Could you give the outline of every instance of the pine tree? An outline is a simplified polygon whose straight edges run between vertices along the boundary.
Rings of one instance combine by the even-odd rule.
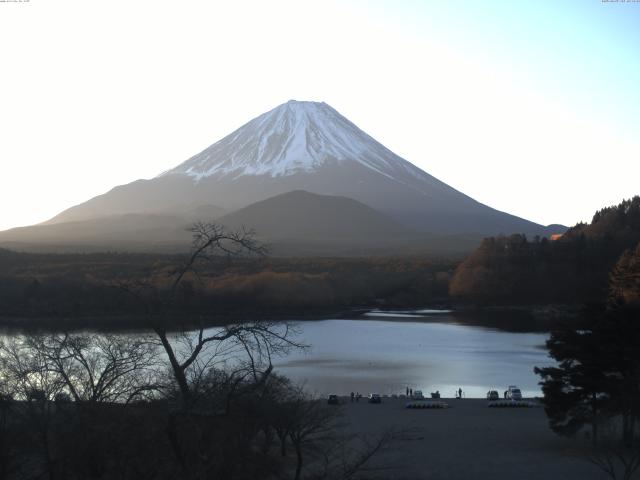
[[[560,435],[571,436],[581,430],[587,425],[591,426],[593,442],[597,442],[598,434],[598,425],[602,411],[605,410],[608,398],[606,390],[607,383],[601,362],[601,348],[590,329],[576,330],[567,328],[553,332],[547,343],[550,355],[558,362],[559,366],[533,369],[542,379],[541,384],[544,396],[542,401],[552,430]]]
[[[623,254],[610,275],[610,292],[606,305],[585,310],[584,321],[579,329],[567,327],[553,332],[547,344],[551,356],[558,362],[558,366],[534,369],[542,378],[541,384],[544,395],[543,403],[552,429],[558,434],[573,435],[589,423],[592,427],[595,442],[597,438],[597,426],[599,421],[614,417],[622,419],[622,438],[626,445],[631,445],[635,437],[635,426],[640,416],[640,300],[640,283],[638,277],[640,270],[640,245],[633,251],[628,251]]]

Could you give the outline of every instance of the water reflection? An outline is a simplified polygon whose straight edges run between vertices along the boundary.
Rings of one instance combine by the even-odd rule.
[[[363,394],[374,392],[385,394],[404,393],[406,388],[421,389],[425,394],[438,390],[445,397],[451,397],[458,388],[462,388],[467,397],[484,397],[490,388],[503,392],[508,385],[517,384],[526,396],[537,396],[541,394],[533,367],[553,364],[544,347],[548,334],[539,332],[542,323],[528,323],[526,318],[516,320],[511,316],[424,310],[385,312],[374,310],[347,318],[298,322],[297,327],[301,332],[296,341],[310,345],[308,352],[293,351],[287,356],[274,358],[276,371],[298,382],[306,383],[307,388],[320,394],[359,392]],[[213,361],[218,368],[235,367],[239,356],[245,359],[245,351],[236,344],[215,344],[206,350],[203,361]],[[189,354],[189,345],[181,345],[178,337],[170,340],[177,349]],[[125,335],[149,335],[150,332],[129,332]],[[207,335],[218,332],[219,328],[207,329]],[[508,332],[499,327],[508,326]],[[8,336],[17,334],[13,330]]]
[[[420,389],[426,393],[437,390],[444,396],[453,396],[454,391],[461,387],[468,397],[484,397],[489,389],[505,390],[507,385],[518,384],[526,396],[541,395],[532,367],[553,363],[542,347],[548,334],[537,333],[506,332],[491,328],[460,324],[457,319],[447,313],[423,322],[399,316],[386,316],[379,319],[337,319],[299,323],[302,341],[312,346],[307,352],[296,352],[275,362],[279,372],[297,381],[306,382],[307,388],[322,394],[331,392],[343,394],[353,391],[362,393],[377,392],[383,394],[404,393],[406,388]]]

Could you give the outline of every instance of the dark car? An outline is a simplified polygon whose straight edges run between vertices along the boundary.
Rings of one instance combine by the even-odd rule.
[[[495,390],[489,390],[487,394],[487,400],[494,401],[499,400],[500,398],[498,392]]]
[[[339,400],[338,395],[334,394],[329,394],[328,397],[327,403],[331,405],[335,405],[339,404]]]

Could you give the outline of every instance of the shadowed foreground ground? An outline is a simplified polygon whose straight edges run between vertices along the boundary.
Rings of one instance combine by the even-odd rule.
[[[584,440],[569,440],[556,436],[548,427],[543,408],[488,408],[485,399],[443,399],[450,405],[450,409],[407,410],[403,399],[383,399],[383,404],[368,404],[365,397],[353,405],[346,397],[341,399],[348,428],[355,433],[375,435],[391,428],[403,431],[389,448],[375,457],[371,465],[385,469],[368,472],[367,478],[386,479],[433,479],[452,480],[516,478],[520,480],[559,479],[606,479],[605,475],[587,461],[586,444]]]

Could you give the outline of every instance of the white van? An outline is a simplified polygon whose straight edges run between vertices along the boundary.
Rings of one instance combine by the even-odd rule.
[[[521,390],[517,387],[518,386],[512,385],[508,387],[507,394],[507,399],[514,400],[522,400],[522,395]]]

